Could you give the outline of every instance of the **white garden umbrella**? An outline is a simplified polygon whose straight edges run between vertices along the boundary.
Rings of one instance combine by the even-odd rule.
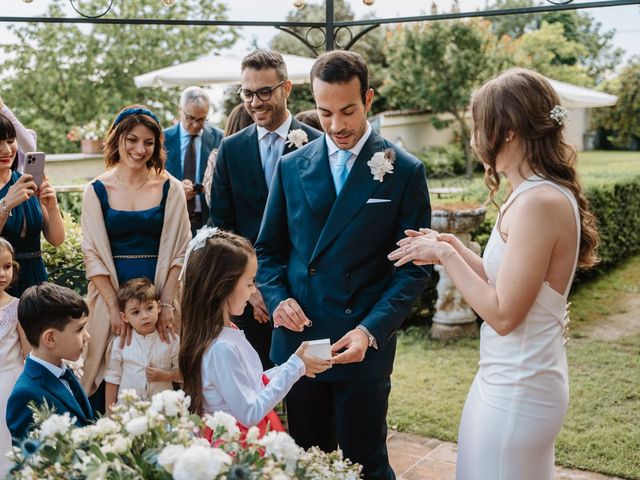
[[[589,108],[611,106],[616,104],[617,100],[616,96],[584,87],[555,80],[548,79],[554,89],[562,101],[563,105],[569,108]]]
[[[240,69],[242,57],[234,54],[226,54],[224,55],[211,55],[192,61],[168,67],[150,72],[134,77],[135,84],[138,88],[147,87],[201,86],[216,86],[240,84]],[[283,58],[287,67],[289,79],[294,83],[304,83],[309,81],[309,73],[315,60],[311,58],[284,54]]]

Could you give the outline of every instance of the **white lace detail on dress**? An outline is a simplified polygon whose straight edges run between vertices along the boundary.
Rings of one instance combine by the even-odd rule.
[[[17,312],[17,308],[19,299],[15,299],[3,307],[0,308],[0,341],[5,338],[6,335],[10,333],[15,329],[18,322]]]

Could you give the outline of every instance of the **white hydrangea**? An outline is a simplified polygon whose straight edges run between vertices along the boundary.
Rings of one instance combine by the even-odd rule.
[[[232,463],[232,457],[220,449],[197,445],[190,447],[183,452],[174,464],[172,475],[174,480],[213,480],[221,473],[224,468]]]
[[[271,456],[275,457],[277,461],[285,463],[287,472],[293,472],[303,451],[288,434],[283,432],[271,431],[258,441],[259,444],[265,447],[267,456]]]
[[[148,419],[145,417],[137,417],[127,422],[125,426],[126,431],[135,436],[142,435],[148,431]]]
[[[232,440],[238,437],[240,433],[236,419],[231,415],[222,411],[217,411],[212,415],[205,415],[205,424],[215,432],[220,428],[224,429],[225,433],[220,437],[224,440]]]
[[[171,417],[181,414],[187,414],[187,411],[190,404],[190,397],[186,396],[182,390],[174,391],[176,390],[165,390],[154,395],[152,398],[150,409],[156,412],[164,414]]]
[[[52,438],[59,434],[64,435],[76,421],[75,417],[70,416],[69,412],[66,412],[62,415],[51,414],[40,426],[40,430],[42,438]]]
[[[158,457],[157,462],[160,466],[164,468],[167,472],[172,473],[174,465],[178,459],[186,450],[185,446],[179,445],[168,445],[161,451]]]

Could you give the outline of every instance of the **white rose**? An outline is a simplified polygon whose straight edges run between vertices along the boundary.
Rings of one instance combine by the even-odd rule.
[[[130,440],[122,436],[117,436],[112,439],[111,446],[114,452],[120,454],[126,453],[130,447]]]
[[[59,434],[64,435],[68,431],[72,424],[76,421],[75,417],[72,419],[67,411],[64,415],[59,415],[53,414],[40,425],[40,431],[43,438],[52,438]]]
[[[232,457],[220,449],[196,445],[189,448],[181,454],[175,463],[172,475],[174,480],[212,480],[216,478],[226,466],[231,465],[232,461]]]
[[[240,433],[236,419],[231,415],[222,411],[215,411],[212,417],[211,415],[205,415],[205,424],[215,432],[219,429],[223,429],[225,433],[222,434],[221,438],[227,440],[235,439]]]
[[[157,462],[160,466],[164,468],[167,472],[172,473],[173,469],[175,463],[178,459],[186,450],[184,446],[180,445],[168,445],[161,451],[158,457]]]
[[[164,412],[168,416],[176,416],[181,413],[186,414],[190,402],[190,398],[185,396],[185,393],[181,390],[176,391],[172,390],[165,390],[154,395],[151,402],[151,410],[160,413]]]
[[[120,429],[119,425],[111,419],[106,417],[102,417],[96,422],[94,427],[96,431],[99,435],[108,435],[113,433],[117,433]]]
[[[301,129],[296,129],[289,132],[287,136],[288,141],[287,144],[290,147],[295,145],[296,148],[300,148],[306,143],[308,142],[308,137],[305,131]]]
[[[78,428],[71,431],[71,438],[74,444],[77,445],[89,441],[94,436],[95,430],[95,426],[89,426],[82,428]]]
[[[139,417],[133,419],[128,422],[125,426],[126,431],[135,436],[142,435],[148,431],[148,421],[146,417]]]

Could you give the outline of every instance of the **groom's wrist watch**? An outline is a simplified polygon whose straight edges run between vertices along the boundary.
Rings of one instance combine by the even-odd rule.
[[[368,347],[377,349],[377,343],[375,338],[371,333],[365,326],[361,325],[357,325],[356,328],[364,332],[366,335],[368,339]]]

